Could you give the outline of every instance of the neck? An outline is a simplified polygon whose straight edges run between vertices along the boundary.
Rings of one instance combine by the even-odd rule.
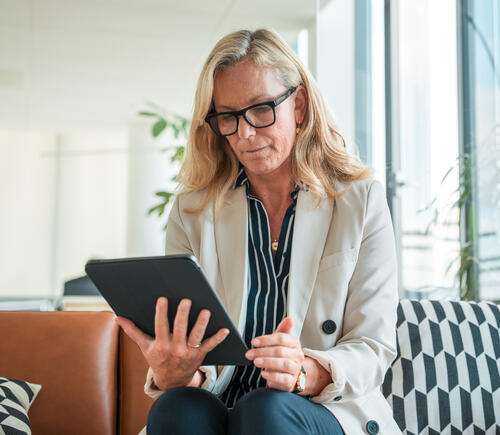
[[[281,167],[269,174],[254,174],[247,171],[247,177],[249,181],[252,195],[262,201],[265,207],[268,212],[273,212],[288,206],[290,202],[290,195],[294,188],[294,184],[292,180],[291,169],[286,165],[282,165],[285,167]]]

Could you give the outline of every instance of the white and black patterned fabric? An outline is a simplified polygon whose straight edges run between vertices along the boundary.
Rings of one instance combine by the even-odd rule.
[[[397,336],[398,340],[398,356],[387,373],[382,387],[383,393],[393,409],[394,417],[404,434],[412,435],[425,434],[496,434],[500,434],[500,336],[500,307],[492,303],[437,300],[414,300],[402,299],[398,307]]]
[[[0,376],[0,435],[18,435],[31,434],[28,416],[27,414],[30,407],[41,388],[41,385],[29,383],[24,381],[16,380],[11,380]]]

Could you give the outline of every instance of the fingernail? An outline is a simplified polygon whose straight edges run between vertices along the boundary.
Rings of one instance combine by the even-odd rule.
[[[230,329],[224,329],[224,335],[228,335],[230,331],[228,330]]]
[[[259,365],[263,364],[263,360],[262,358],[259,358],[255,359],[254,363],[257,365]]]
[[[253,339],[252,342],[253,345],[258,346],[260,344],[260,340],[258,339]]]

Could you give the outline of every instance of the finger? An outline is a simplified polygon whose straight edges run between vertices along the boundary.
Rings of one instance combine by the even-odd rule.
[[[277,328],[275,332],[280,332],[289,334],[291,332],[293,325],[293,319],[290,317],[285,317],[280,323]]]
[[[191,306],[191,300],[187,299],[183,299],[178,305],[176,315],[174,321],[173,337],[173,341],[177,344],[186,344],[189,313]]]
[[[298,340],[294,337],[287,333],[275,332],[275,333],[254,338],[252,341],[252,345],[256,347],[277,346],[294,347],[298,347]]]
[[[201,344],[200,350],[205,353],[207,353],[214,349],[217,345],[221,343],[229,334],[229,330],[225,328],[224,328],[220,330],[215,334],[203,341],[202,346]]]
[[[158,341],[163,342],[167,342],[170,337],[170,333],[168,319],[168,299],[165,297],[159,297],[156,304],[155,323],[155,337]]]
[[[274,358],[258,358],[254,360],[254,365],[265,370],[276,372],[285,373],[297,376],[300,371],[300,365],[297,361],[289,359],[283,358]]]
[[[267,382],[267,387],[278,389],[284,391],[292,391],[295,381],[292,375],[284,373],[268,371],[262,371],[261,375]]]
[[[278,346],[270,346],[272,347],[255,348],[250,350],[246,352],[246,358],[252,360],[261,357],[274,357],[278,358],[299,359],[303,355],[294,348]]]
[[[196,322],[191,331],[187,342],[192,345],[198,344],[202,342],[211,314],[209,310],[205,309],[199,312],[199,314]]]
[[[152,337],[145,333],[136,326],[133,322],[126,318],[119,316],[114,320],[124,331],[140,348],[143,354],[146,349],[148,345],[153,339]]]

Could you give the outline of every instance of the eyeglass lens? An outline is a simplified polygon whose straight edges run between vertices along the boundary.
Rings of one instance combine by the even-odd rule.
[[[272,125],[275,121],[275,114],[272,106],[265,104],[263,104],[247,110],[244,115],[243,115],[248,123],[254,127],[260,128]],[[237,117],[233,114],[221,114],[211,118],[210,121],[214,129],[223,135],[229,135],[235,133],[237,129],[238,123]]]

